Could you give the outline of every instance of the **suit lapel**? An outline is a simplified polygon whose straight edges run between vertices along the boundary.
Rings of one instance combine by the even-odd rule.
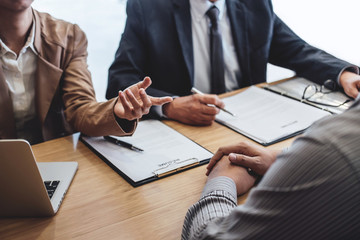
[[[55,54],[52,56],[46,56],[49,61],[44,58],[43,52],[52,52],[57,53],[60,51],[47,51],[43,50],[44,46],[42,42],[41,33],[43,27],[41,24],[41,20],[36,12],[34,11],[35,20],[36,22],[35,33],[34,46],[38,54],[38,66],[36,71],[35,94],[35,99],[36,109],[39,116],[39,119],[43,125],[47,116],[49,109],[60,83],[60,81],[63,71],[50,62],[52,58],[53,60],[60,59],[60,57]]]
[[[247,26],[248,26],[247,22],[246,11],[245,7],[242,1],[236,0],[226,0],[227,11],[230,21],[232,34],[240,68],[242,78],[237,77],[238,82],[240,87],[247,86],[251,84],[250,80],[249,71],[250,67],[249,66],[249,58],[248,45],[249,47],[248,39]]]
[[[55,95],[57,89],[58,89],[60,81],[63,71],[45,60],[40,56],[38,58],[38,67],[36,73],[35,95],[36,97],[35,101],[36,107],[41,122],[43,125],[51,104]]]
[[[190,5],[188,0],[173,0],[174,8],[174,14],[176,29],[178,34],[179,40],[184,58],[189,75],[189,78],[191,79],[191,83],[193,86],[194,76],[194,69],[193,56],[192,33],[191,22]]]
[[[8,87],[8,86],[5,80],[4,74],[2,69],[2,65],[0,62],[0,138],[16,138],[16,131],[14,115],[12,101]]]

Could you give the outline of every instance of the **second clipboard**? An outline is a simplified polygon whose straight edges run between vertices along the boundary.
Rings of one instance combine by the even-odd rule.
[[[184,171],[188,169],[208,163],[213,154],[209,151],[178,132],[158,120],[147,120],[139,122],[138,126],[133,136],[129,137],[114,137],[136,146],[144,150],[140,152],[121,147],[105,140],[101,137],[82,137],[82,141],[88,146],[103,160],[133,186],[138,186],[171,175]]]

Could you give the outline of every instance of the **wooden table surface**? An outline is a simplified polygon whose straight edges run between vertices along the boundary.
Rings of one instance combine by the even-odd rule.
[[[205,172],[206,166],[201,166],[135,188],[128,183],[90,150],[79,139],[79,133],[32,146],[37,161],[77,161],[80,165],[71,186],[58,212],[54,217],[46,218],[26,218],[0,219],[0,239],[96,239],[180,239],[184,217],[189,207],[198,200],[206,180]],[[240,141],[251,141],[245,137],[217,123],[204,127],[194,127],[167,120],[165,123],[214,153],[221,146],[236,143]],[[270,148],[281,149],[290,145],[291,139],[270,146]],[[239,197],[239,203],[245,202],[246,196]]]

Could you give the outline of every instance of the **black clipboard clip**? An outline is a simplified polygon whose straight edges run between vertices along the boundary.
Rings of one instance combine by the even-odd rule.
[[[153,171],[153,174],[157,177],[159,178],[164,176],[169,175],[174,173],[200,164],[200,161],[196,158],[195,158],[184,159],[186,160],[177,159],[173,160],[160,164],[159,163],[159,168]]]

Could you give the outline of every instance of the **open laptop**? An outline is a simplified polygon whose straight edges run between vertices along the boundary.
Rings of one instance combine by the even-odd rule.
[[[65,194],[77,170],[78,166],[78,162],[36,162],[30,145],[26,140],[0,140],[0,217],[32,217],[53,216],[58,210]]]

